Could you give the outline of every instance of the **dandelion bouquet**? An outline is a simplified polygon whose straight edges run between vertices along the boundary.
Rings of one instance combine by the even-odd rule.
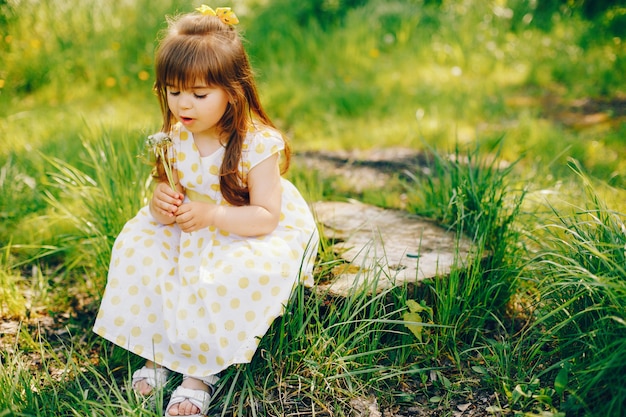
[[[172,189],[176,191],[176,182],[174,176],[174,169],[175,157],[171,139],[167,133],[159,132],[148,137],[146,144],[150,154],[155,156],[155,170],[154,177],[163,181],[167,181]]]

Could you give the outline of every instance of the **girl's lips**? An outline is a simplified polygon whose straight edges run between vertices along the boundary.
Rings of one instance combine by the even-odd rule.
[[[181,115],[180,119],[183,124],[188,124],[192,122],[193,120],[192,118],[188,117],[182,117]]]

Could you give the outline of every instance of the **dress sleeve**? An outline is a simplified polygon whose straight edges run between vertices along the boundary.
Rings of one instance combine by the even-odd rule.
[[[259,131],[249,133],[249,134],[244,143],[242,159],[246,173],[256,165],[273,155],[282,151],[285,147],[284,141],[281,135],[276,131],[268,129],[264,129]]]

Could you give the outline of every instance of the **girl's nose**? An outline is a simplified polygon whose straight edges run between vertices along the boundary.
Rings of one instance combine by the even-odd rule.
[[[181,108],[186,109],[190,108],[192,104],[192,99],[191,94],[187,93],[181,93],[179,104]]]

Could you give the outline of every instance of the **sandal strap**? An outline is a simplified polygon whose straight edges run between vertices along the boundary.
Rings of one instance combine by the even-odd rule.
[[[134,386],[138,381],[145,380],[147,384],[155,388],[162,388],[166,384],[169,374],[169,370],[165,368],[161,367],[156,367],[150,368],[145,366],[133,372],[132,381],[132,386]]]
[[[200,415],[204,416],[208,411],[211,401],[211,395],[203,390],[191,389],[180,386],[172,392],[171,398],[167,406],[166,410],[169,410],[172,405],[181,403],[186,400],[190,401],[192,404],[200,409]]]

